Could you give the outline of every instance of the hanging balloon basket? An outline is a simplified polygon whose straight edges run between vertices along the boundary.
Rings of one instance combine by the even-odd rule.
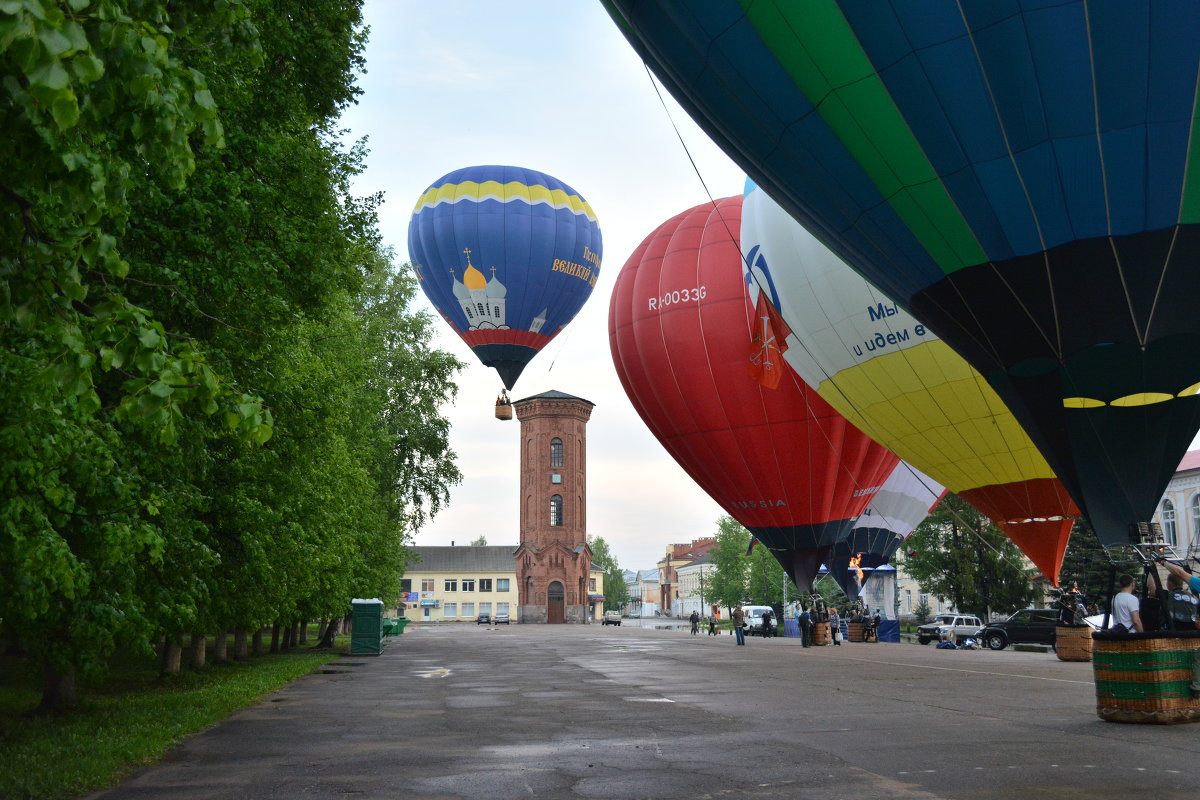
[[[511,420],[513,415],[511,404],[497,404],[495,408],[495,417],[500,420]]]
[[[1106,721],[1148,724],[1200,723],[1200,632],[1156,632],[1137,634],[1094,633],[1092,661],[1096,687],[1098,716]]]

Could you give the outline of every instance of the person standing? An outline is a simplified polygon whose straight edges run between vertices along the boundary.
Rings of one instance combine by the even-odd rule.
[[[830,608],[830,618],[829,622],[831,631],[831,636],[834,646],[840,646],[841,642],[841,636],[840,619],[836,608]]]
[[[1113,623],[1111,630],[1119,632],[1142,632],[1143,628],[1139,608],[1138,598],[1134,594],[1136,583],[1132,575],[1123,574],[1118,578],[1119,591],[1112,597],[1112,605]]]
[[[693,610],[689,618],[691,625],[691,635],[698,635],[698,627],[700,618],[698,612],[698,611]]]
[[[731,616],[737,645],[744,646],[745,642],[744,624],[745,612],[740,604],[733,609]]]
[[[812,627],[813,623],[810,613],[801,607],[798,612],[798,619],[803,647],[807,648],[812,645]]]

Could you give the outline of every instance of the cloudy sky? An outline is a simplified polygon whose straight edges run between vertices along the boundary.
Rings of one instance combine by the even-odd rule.
[[[573,322],[525,369],[512,394],[514,400],[555,388],[596,403],[588,428],[588,532],[606,539],[624,568],[647,568],[661,557],[666,545],[712,534],[722,510],[686,476],[642,424],[617,379],[608,347],[607,311],[615,278],[634,248],[662,221],[709,198],[741,194],[744,176],[664,93],[665,109],[646,71],[597,2],[445,0],[436,3],[368,0],[365,13],[371,29],[361,101],[343,117],[351,138],[369,137],[370,155],[357,192],[384,192],[381,232],[401,263],[408,260],[407,225],[416,199],[434,180],[457,168],[480,164],[508,164],[533,168],[557,177],[579,191],[596,211],[603,236],[603,267],[593,295]],[[491,545],[518,542],[518,421],[500,422],[492,414],[500,381],[443,322],[437,345],[458,355],[470,366],[460,375],[458,401],[445,411],[453,424],[452,444],[466,479],[452,490],[451,505],[415,537],[418,545],[464,544],[483,534]]]

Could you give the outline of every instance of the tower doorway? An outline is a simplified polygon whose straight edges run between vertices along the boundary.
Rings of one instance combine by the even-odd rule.
[[[547,600],[547,624],[561,623],[565,623],[565,612],[564,589],[563,584],[559,581],[553,581],[548,585]]]

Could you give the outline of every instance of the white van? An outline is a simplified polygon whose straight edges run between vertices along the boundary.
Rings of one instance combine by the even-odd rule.
[[[775,613],[774,609],[769,606],[758,605],[742,606],[745,613],[746,631],[747,635],[761,635],[762,625],[762,616],[765,611],[770,611],[772,615],[772,626],[777,628],[780,623]]]

